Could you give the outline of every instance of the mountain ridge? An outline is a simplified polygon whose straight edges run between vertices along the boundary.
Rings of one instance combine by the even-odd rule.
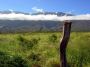
[[[19,14],[32,15],[50,15],[51,13],[51,15],[64,16],[64,15],[69,16],[73,16],[73,14],[61,12],[47,12],[49,11],[43,12],[29,12],[31,13],[18,11],[8,10],[3,10],[5,11],[0,11],[0,14],[11,14],[12,13]]]
[[[51,32],[58,31],[62,31],[63,23],[61,21],[57,21],[49,20],[51,21],[47,20],[40,20],[36,21],[30,20],[7,20],[9,19],[5,20],[1,20],[0,18],[0,33],[16,33],[20,32],[18,33],[23,32],[38,32],[36,31],[41,32],[50,31]],[[86,31],[90,31],[90,20],[71,20],[72,23],[73,21],[72,26],[72,31],[80,31],[85,32]],[[63,15],[63,12],[56,13],[54,12],[48,12],[44,13],[38,12],[40,13],[34,13],[30,14],[30,13],[19,12],[15,11],[17,12],[13,11],[15,12],[11,11],[6,11],[4,12],[0,12],[0,13],[5,14],[15,13],[19,14],[22,13],[20,14],[31,15],[42,15],[40,14],[46,15],[50,14],[60,16],[66,15],[65,12]],[[70,16],[68,13],[67,15]]]

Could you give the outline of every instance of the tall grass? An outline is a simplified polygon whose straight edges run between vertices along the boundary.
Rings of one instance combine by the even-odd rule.
[[[0,52],[4,52],[6,57],[11,56],[13,57],[12,62],[9,63],[15,64],[13,63],[14,61],[14,56],[17,56],[18,59],[17,60],[15,63],[18,62],[22,60],[25,61],[25,65],[26,63],[28,67],[59,67],[59,44],[61,36],[62,36],[61,33],[57,32],[53,32],[55,33],[33,33],[17,34],[0,34]],[[90,65],[90,32],[72,32],[71,35],[70,40],[67,47],[67,52],[68,66],[71,67],[89,67]],[[1,55],[3,53],[0,53],[0,57]],[[6,60],[9,60],[5,58],[3,58]],[[20,59],[21,57],[21,60]]]

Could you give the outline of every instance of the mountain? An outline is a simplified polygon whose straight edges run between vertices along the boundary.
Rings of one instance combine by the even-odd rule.
[[[6,10],[4,11],[0,11],[0,14],[11,14],[12,13],[19,14],[32,15],[53,15],[62,16],[67,15],[68,16],[72,16],[72,14],[65,13],[61,12],[37,12],[29,13],[17,11],[10,10]]]
[[[73,16],[73,14],[71,14],[60,12],[35,12],[37,13],[32,13],[32,15],[53,15],[62,16],[66,15],[67,16]]]
[[[31,32],[42,31],[46,32],[44,31],[62,31],[63,23],[64,22],[58,21],[54,21],[44,20],[46,21],[40,20],[36,21],[30,20],[4,20],[0,19],[0,33],[9,33],[24,32]],[[72,31],[81,31],[85,32],[86,31],[90,31],[90,20],[73,20],[70,22],[74,22],[72,24]],[[40,12],[36,13],[32,13],[31,15],[42,15],[40,14],[46,15],[50,14],[51,15],[64,16],[62,15],[74,16],[72,14],[68,14],[61,12],[45,12],[43,13]],[[31,13],[27,13],[16,11],[0,11],[0,14],[9,14],[13,12],[13,13],[17,14],[21,14],[30,15],[30,14]]]
[[[0,11],[0,14],[9,14],[13,13],[18,14],[22,14],[29,15],[29,13],[17,11],[10,10],[6,10],[4,11]]]
[[[64,22],[54,21],[29,21],[17,20],[11,21],[13,20],[0,20],[0,33],[7,33],[11,32],[9,33],[22,32],[31,32],[42,31],[46,32],[44,31],[62,31],[63,23]],[[75,21],[77,20],[74,21],[73,19],[72,23],[73,21],[72,26],[72,31],[81,31],[85,32],[86,31],[90,31],[90,20],[85,21],[87,20],[81,20]]]

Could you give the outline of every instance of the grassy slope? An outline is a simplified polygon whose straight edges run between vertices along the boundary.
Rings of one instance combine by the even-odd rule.
[[[29,66],[32,67],[29,65],[36,65],[36,66],[40,65],[42,67],[51,67],[55,65],[59,65],[59,43],[61,35],[61,33],[57,32],[55,33],[34,33],[18,34],[0,34],[0,51],[6,52],[11,55],[19,55],[21,56],[28,61]],[[80,66],[86,67],[84,66],[89,67],[90,65],[90,56],[89,58],[90,54],[90,32],[73,32],[72,34],[71,32],[71,37],[69,42],[67,52],[68,64],[73,66],[70,67],[82,67]],[[31,49],[25,49],[20,45],[18,39],[17,41],[18,36],[23,36],[26,40],[30,40],[34,38],[38,39],[39,38],[40,40],[38,44],[34,45],[35,46]],[[54,34],[58,37],[56,42],[53,43],[49,41],[49,39],[48,38],[53,34]],[[33,55],[34,56],[38,57],[32,60]]]

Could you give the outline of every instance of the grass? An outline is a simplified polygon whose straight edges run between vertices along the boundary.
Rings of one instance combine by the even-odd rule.
[[[0,34],[0,52],[4,52],[11,56],[18,56],[22,57],[26,62],[27,60],[28,67],[58,67],[59,65],[59,45],[60,39],[62,35],[60,32],[56,32],[52,33],[48,32],[49,33],[41,33],[37,32],[39,33],[31,33],[15,34]],[[90,65],[90,32],[72,32],[71,35],[70,40],[67,47],[67,55],[68,63],[69,67],[89,67]],[[54,38],[52,37],[54,34]]]

